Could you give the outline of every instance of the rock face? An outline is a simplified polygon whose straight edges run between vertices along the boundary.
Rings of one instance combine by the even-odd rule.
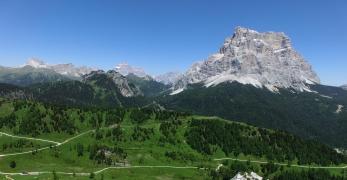
[[[247,173],[239,173],[234,176],[231,180],[262,180],[263,178],[254,172],[249,173],[245,172]]]
[[[261,33],[247,28],[237,27],[232,37],[226,39],[223,45],[220,49],[218,53],[214,54],[204,61],[196,63],[175,83],[173,90],[173,94],[178,93],[184,90],[188,84],[199,83],[204,83],[206,87],[213,86],[223,82],[229,82],[236,81],[243,84],[250,84],[260,88],[265,87],[272,91],[277,91],[278,88],[291,88],[297,91],[310,91],[307,84],[319,84],[320,80],[309,64],[305,61],[301,55],[292,48],[290,40],[284,33],[272,32]]]
[[[30,66],[34,68],[39,68],[50,69],[60,74],[75,77],[81,77],[81,76],[89,73],[96,70],[95,68],[91,68],[83,66],[81,67],[77,67],[70,63],[66,64],[61,64],[51,65],[47,64],[41,60],[33,58],[31,59],[29,59],[25,65],[26,66]]]
[[[133,74],[139,77],[143,77],[147,76],[147,75],[144,70],[144,69],[137,67],[130,66],[130,65],[126,63],[123,63],[116,65],[115,70],[116,71],[123,75],[124,76],[131,74]]]
[[[168,72],[163,74],[162,74],[154,77],[155,80],[159,82],[163,83],[167,85],[171,85],[175,83],[182,75],[180,72]]]
[[[131,97],[138,96],[142,95],[142,92],[134,85],[128,82],[127,78],[121,74],[113,70],[112,70],[105,72],[101,70],[97,70],[99,71],[93,71],[89,74],[85,75],[82,77],[84,82],[89,83],[93,83],[97,85],[98,86],[111,90],[115,88],[118,89],[122,96],[127,97]]]

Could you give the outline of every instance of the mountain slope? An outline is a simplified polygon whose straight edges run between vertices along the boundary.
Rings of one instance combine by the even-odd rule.
[[[83,76],[83,82],[94,85],[106,91],[113,91],[121,93],[124,97],[131,97],[138,96],[142,95],[142,92],[133,84],[128,82],[127,78],[119,73],[113,70],[112,70],[105,72],[101,70],[97,71],[94,71],[89,74]]]
[[[38,100],[52,104],[65,105],[89,106],[101,105],[100,106],[104,105],[108,105],[110,106],[115,105],[119,105],[119,102],[117,98],[113,98],[109,97],[109,101],[104,100],[103,102],[100,101],[99,96],[95,93],[94,88],[90,85],[83,83],[79,81],[68,81],[64,82],[58,82],[52,83],[36,84],[28,88],[33,92],[35,100]]]
[[[62,81],[66,81],[71,80],[71,78],[67,76],[59,74],[52,70],[43,68],[34,68],[30,66],[23,66],[25,67],[17,68],[11,68],[1,67],[0,70],[0,82],[2,83],[6,83],[21,86],[27,86],[32,84],[50,82]]]
[[[220,49],[218,53],[214,54],[204,61],[196,63],[175,83],[173,94],[179,93],[187,87],[187,85],[197,83],[204,83],[206,87],[214,86],[224,82],[230,82],[235,81],[244,84],[250,84],[256,87],[265,87],[272,91],[277,91],[278,88],[291,88],[300,91],[309,91],[309,86],[306,84],[315,84],[320,82],[316,74],[311,67],[303,58],[299,53],[294,50],[288,37],[283,33],[269,32],[261,33],[247,28],[237,27],[232,37],[226,39],[223,45]]]
[[[148,76],[143,77],[135,76],[137,75],[130,73],[132,74],[128,74],[126,77],[128,81],[136,86],[143,92],[144,96],[151,97],[160,95],[162,93],[169,91],[170,86],[154,80],[152,77]]]
[[[228,83],[226,82],[213,87],[206,88],[203,84],[196,84],[188,86],[186,90],[178,94],[170,96],[163,96],[160,102],[165,108],[191,112],[204,115],[216,115],[228,119],[234,119],[261,127],[284,130],[304,138],[317,140],[336,147],[347,147],[347,142],[344,140],[347,139],[347,111],[345,107],[347,107],[346,97],[347,93],[341,89],[317,85],[310,87],[311,89],[321,91],[322,93],[299,92],[295,93],[289,89],[279,89],[279,93],[274,93],[266,89],[260,89],[250,85],[243,85],[239,83]],[[333,94],[337,95],[330,97]]]
[[[14,99],[33,99],[33,93],[29,90],[25,88],[16,86],[11,84],[8,84],[0,83],[0,96],[1,98]]]
[[[114,71],[110,71],[106,72],[102,71],[94,71],[89,74],[83,76],[83,81],[72,81],[60,82],[37,84],[29,87],[33,93],[35,99],[53,104],[95,107],[120,107],[124,106],[127,107],[131,106],[136,107],[146,104],[147,100],[142,95],[142,93],[138,87],[128,81],[125,77]]]

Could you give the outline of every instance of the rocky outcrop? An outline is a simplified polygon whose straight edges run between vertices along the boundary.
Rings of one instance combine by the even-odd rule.
[[[254,172],[249,173],[245,172],[247,173],[239,173],[234,176],[231,180],[262,180],[263,178]]]

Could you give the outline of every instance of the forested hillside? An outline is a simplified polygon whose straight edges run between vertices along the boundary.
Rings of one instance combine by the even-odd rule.
[[[4,171],[35,171],[49,160],[51,164],[40,170],[51,171],[56,170],[63,171],[72,170],[76,172],[91,171],[95,168],[102,168],[112,166],[133,166],[138,165],[142,166],[165,165],[178,166],[187,165],[201,167],[206,170],[197,170],[191,171],[184,177],[225,177],[234,176],[233,171],[224,172],[215,170],[217,158],[234,158],[249,161],[249,163],[241,163],[249,167],[243,172],[253,171],[265,177],[273,177],[282,173],[279,165],[274,164],[275,170],[269,170],[271,162],[284,163],[285,169],[290,170],[292,165],[299,164],[309,166],[337,166],[347,162],[345,156],[324,145],[317,142],[304,140],[284,132],[259,128],[236,122],[215,118],[195,116],[185,113],[148,108],[102,108],[67,106],[58,106],[32,101],[1,99],[0,104],[0,131],[6,133],[6,136],[2,136],[2,150],[0,150],[0,156],[4,156],[1,160],[0,167]],[[3,138],[13,138],[21,136],[34,138],[21,141],[11,141]],[[257,161],[269,162],[269,166],[260,166]],[[6,156],[12,152],[24,153],[17,156]],[[33,159],[36,163],[28,164],[26,159]],[[114,173],[104,174],[111,178]],[[46,143],[55,143],[54,147]],[[35,141],[36,137],[41,140]],[[51,139],[46,141],[41,139]],[[51,147],[45,150],[47,146]]]
[[[265,129],[252,127],[234,123],[230,123],[215,119],[211,119],[203,120],[193,119],[190,124],[190,128],[186,134],[188,142],[193,148],[202,153],[208,154],[212,154],[217,150],[216,146],[220,148],[227,155],[232,155],[237,156],[241,153],[245,155],[252,155],[259,158],[264,157],[270,161],[285,162],[290,162],[297,161],[298,164],[307,164],[314,163],[322,165],[340,164],[347,161],[346,157],[340,154],[337,154],[336,151],[315,141],[305,141],[297,137],[278,131],[270,131]]]
[[[317,90],[322,91],[317,93],[303,92],[297,92],[283,89],[276,93],[271,92],[266,89],[256,88],[250,85],[242,85],[238,83],[224,83],[217,86],[206,88],[199,84],[192,85],[186,90],[176,95],[163,97],[160,102],[167,108],[183,111],[189,111],[193,113],[211,116],[215,115],[225,118],[248,123],[260,127],[283,130],[305,138],[319,141],[335,147],[347,147],[347,117],[346,103],[343,99],[347,94],[346,92],[337,91],[328,87],[322,86],[316,86]],[[340,104],[342,108],[338,110]]]
[[[157,96],[164,93],[169,91],[170,86],[168,85],[166,85],[160,82],[155,81],[152,77],[146,76],[148,77],[139,77],[133,74],[128,74],[126,77],[128,80],[130,82],[138,87],[143,92],[144,96],[149,97]]]

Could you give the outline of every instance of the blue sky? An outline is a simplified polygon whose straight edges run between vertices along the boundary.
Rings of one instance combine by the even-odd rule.
[[[106,69],[110,69],[120,62],[127,62],[132,65],[142,67],[151,74],[157,74],[173,70],[185,71],[193,62],[204,59],[218,50],[226,37],[232,35],[235,26],[244,26],[260,31],[283,31],[291,38],[293,45],[312,65],[324,84],[339,85],[347,82],[347,1],[342,0],[338,1],[330,0],[323,1],[313,0],[289,0],[285,1],[275,0],[264,0],[260,1],[250,0],[209,0],[116,0],[110,1],[66,0],[0,0],[0,65],[13,66],[23,64],[29,57],[38,57],[49,63],[73,63],[77,65],[86,65]]]

